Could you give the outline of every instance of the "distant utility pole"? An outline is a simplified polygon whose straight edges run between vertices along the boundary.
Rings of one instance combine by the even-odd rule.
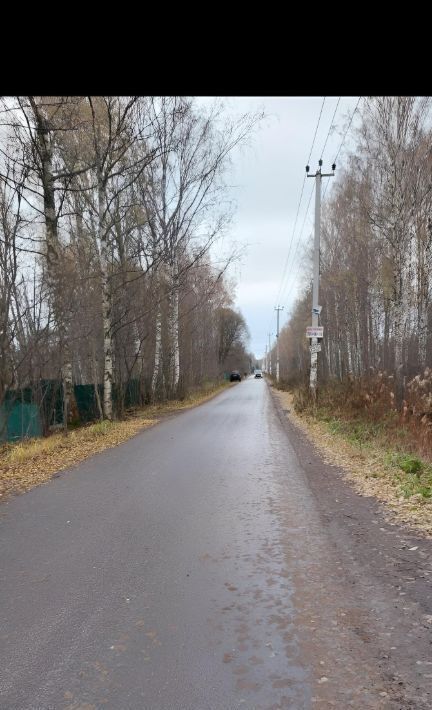
[[[278,383],[279,381],[280,376],[279,355],[279,312],[285,307],[278,305],[275,309],[277,312],[277,327],[276,340],[277,347],[276,362],[276,379]]]
[[[320,230],[321,208],[321,182],[323,177],[332,177],[336,168],[335,162],[332,166],[332,173],[328,174],[322,174],[321,169],[323,161],[319,159],[319,167],[315,175],[309,175],[309,166],[306,166],[307,177],[312,177],[316,179],[315,192],[315,223],[314,246],[313,273],[312,325],[312,328],[308,329],[306,336],[311,338],[310,350],[311,354],[310,388],[313,399],[316,400],[318,354],[321,350],[321,344],[317,341],[323,337],[323,328],[319,328],[319,316],[321,312],[321,306],[319,306],[319,278],[320,256]]]
[[[267,348],[267,344],[265,347],[265,352],[264,367],[264,371],[267,372],[268,370],[268,359]]]
[[[268,359],[269,357],[268,366],[268,372],[271,376],[272,372],[271,352],[271,333],[268,333],[269,342],[268,349]]]

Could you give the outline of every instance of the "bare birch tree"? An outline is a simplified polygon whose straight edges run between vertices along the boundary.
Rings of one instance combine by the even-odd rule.
[[[230,207],[226,201],[223,180],[230,156],[235,147],[247,140],[260,116],[243,115],[236,121],[221,121],[221,106],[215,106],[208,112],[198,109],[193,99],[181,97],[161,97],[152,100],[151,115],[153,141],[160,158],[149,166],[147,181],[148,189],[145,195],[145,204],[154,243],[163,243],[164,267],[160,274],[167,292],[167,319],[168,341],[167,364],[168,390],[172,396],[176,393],[181,375],[179,324],[179,290],[183,275],[192,263],[209,250],[215,241],[222,233],[230,218]],[[155,388],[160,372],[162,337],[162,312],[160,307],[156,313],[154,371],[151,387]],[[194,256],[190,260],[187,248],[194,242]]]

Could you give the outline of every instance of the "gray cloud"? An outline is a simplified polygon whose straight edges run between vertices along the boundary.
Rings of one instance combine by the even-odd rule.
[[[276,330],[276,315],[273,311],[277,296],[293,230],[302,183],[323,97],[231,97],[226,100],[226,111],[235,114],[263,109],[267,115],[257,132],[250,148],[237,150],[233,156],[232,170],[229,176],[230,196],[237,204],[237,210],[231,233],[232,240],[249,245],[241,264],[235,266],[232,272],[238,283],[236,304],[246,318],[251,335],[251,349],[258,358],[264,354],[268,331]],[[281,303],[285,308],[281,320],[283,324],[303,282],[301,277],[304,272],[304,261],[305,245],[313,231],[313,211],[314,201],[312,197],[309,213],[297,253],[299,258],[293,260],[292,248],[289,263],[287,288]],[[324,156],[324,169],[329,170],[341,141],[347,118],[356,106],[358,97],[342,97],[335,118],[335,128],[328,140]],[[312,172],[317,166],[337,102],[337,97],[327,97],[325,103],[310,163]],[[293,245],[297,245],[313,181],[307,179]],[[206,104],[211,98],[200,98]]]

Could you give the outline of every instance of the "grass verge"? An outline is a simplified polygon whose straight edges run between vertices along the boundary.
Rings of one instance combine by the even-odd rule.
[[[17,443],[4,445],[0,450],[0,500],[4,500],[9,494],[22,492],[48,481],[57,472],[74,465],[106,449],[114,447],[131,438],[140,431],[157,423],[163,416],[196,406],[208,400],[227,387],[229,382],[216,385],[209,383],[195,391],[183,400],[174,400],[166,403],[153,405],[129,413],[125,420],[112,422],[104,421],[84,426],[69,432],[67,436],[57,432],[46,438],[24,440]]]
[[[290,420],[304,431],[316,446],[326,463],[340,467],[359,493],[366,496],[372,496],[385,503],[389,512],[389,517],[408,525],[428,536],[432,536],[432,463],[410,451],[409,434],[395,424],[391,416],[380,421],[369,421],[359,418],[344,418],[339,410],[337,416],[328,408],[318,408],[313,412],[307,409],[296,411],[294,392],[273,390]]]

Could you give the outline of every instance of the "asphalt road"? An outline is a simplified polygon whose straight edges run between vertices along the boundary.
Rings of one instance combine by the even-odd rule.
[[[356,539],[344,533],[342,513],[327,524],[323,507],[336,474],[331,473],[325,494],[309,479],[312,460],[307,447],[283,424],[264,380],[247,379],[203,405],[166,420],[115,449],[107,450],[46,484],[0,506],[1,574],[0,605],[0,707],[9,710],[197,710],[347,708],[386,708],[410,710],[432,707],[430,689],[432,662],[428,598],[414,585],[403,591],[398,579],[381,577],[369,564],[368,529],[378,534],[380,511],[360,507]],[[358,497],[336,476],[341,492],[356,510]],[[402,532],[388,526],[380,533],[386,546],[385,531],[400,542]],[[415,548],[426,558],[430,550],[425,541]],[[319,476],[326,467],[318,461]]]

